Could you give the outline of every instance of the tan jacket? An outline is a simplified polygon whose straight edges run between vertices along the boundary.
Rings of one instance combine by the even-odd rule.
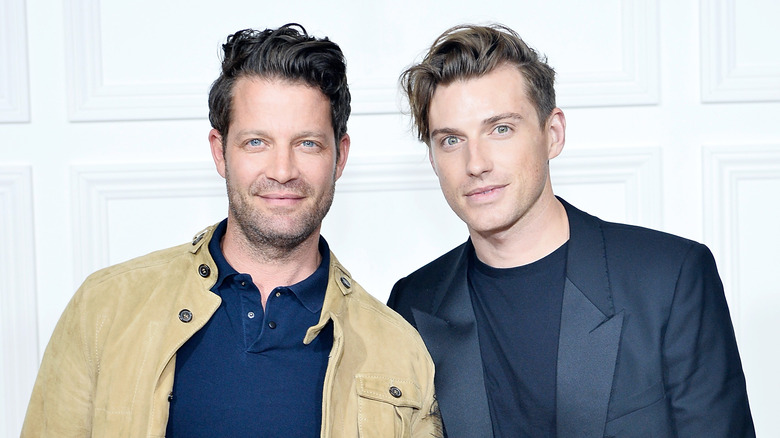
[[[87,279],[71,300],[56,327],[45,352],[23,426],[21,437],[161,437],[165,435],[174,376],[176,351],[207,322],[220,304],[220,298],[210,291],[218,276],[215,263],[207,249],[214,227],[210,227],[188,244],[160,251],[96,272]],[[429,437],[443,435],[433,388],[434,369],[432,361],[416,331],[398,315],[363,290],[331,253],[328,285],[319,323],[309,329],[303,342],[310,343],[328,321],[332,321],[334,339],[323,388],[321,437]]]

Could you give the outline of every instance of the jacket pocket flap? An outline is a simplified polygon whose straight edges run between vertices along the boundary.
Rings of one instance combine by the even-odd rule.
[[[383,402],[397,406],[412,407],[410,408],[420,409],[422,404],[421,390],[416,383],[410,380],[394,378],[393,377],[377,375],[357,374],[356,379],[357,392],[360,397]]]

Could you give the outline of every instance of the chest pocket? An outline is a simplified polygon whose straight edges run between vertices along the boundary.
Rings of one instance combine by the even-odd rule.
[[[358,398],[358,410],[359,436],[363,438],[386,437],[398,438],[411,436],[411,426],[413,417],[417,416],[421,407],[422,401],[421,391],[417,384],[411,380],[399,379],[387,376],[377,375],[359,374],[355,376]]]

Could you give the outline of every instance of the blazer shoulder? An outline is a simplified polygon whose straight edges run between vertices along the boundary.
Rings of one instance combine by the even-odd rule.
[[[607,251],[621,250],[619,252],[634,252],[638,250],[649,256],[658,257],[679,255],[684,256],[692,251],[709,253],[709,249],[703,244],[681,236],[662,231],[634,225],[600,221]]]
[[[616,252],[623,254],[629,254],[640,252],[657,255],[677,253],[687,253],[692,247],[707,248],[702,244],[686,238],[661,231],[640,226],[606,221],[598,217],[578,209],[561,198],[558,198],[565,207],[569,220],[571,232],[571,239],[581,244],[584,238],[586,242],[593,243],[602,239],[608,254]]]
[[[463,256],[468,242],[464,243],[456,247],[401,279],[396,283],[396,287],[400,287],[405,285],[409,285],[416,288],[434,282],[444,272],[448,272],[456,266],[458,262]]]
[[[460,262],[465,256],[465,251],[470,242],[465,242],[396,282],[392,289],[387,305],[400,314],[416,328],[416,323],[412,314],[411,308],[427,311],[431,310],[436,293],[448,282],[447,278],[452,276],[454,270],[458,269]]]

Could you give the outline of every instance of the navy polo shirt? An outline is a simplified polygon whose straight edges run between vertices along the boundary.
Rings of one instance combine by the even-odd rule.
[[[295,285],[278,287],[271,292],[264,310],[261,304],[260,294],[250,275],[239,273],[228,264],[219,245],[226,230],[226,220],[219,224],[209,245],[209,250],[215,262],[219,275],[212,291],[222,297],[222,303],[207,324],[177,351],[175,372],[166,437],[260,436],[265,437],[305,437],[320,436],[323,382],[333,339],[330,323],[309,345],[302,344],[306,331],[318,322],[328,282],[329,247],[321,236],[318,247],[323,260],[312,275]]]

